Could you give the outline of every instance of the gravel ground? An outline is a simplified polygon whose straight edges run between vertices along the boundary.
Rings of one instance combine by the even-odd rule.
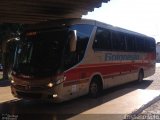
[[[150,86],[149,85],[147,89],[160,90],[160,66],[158,65],[156,69],[156,73],[152,76],[145,79],[149,80],[153,80],[153,82]],[[155,103],[149,107],[147,109],[143,110],[142,114],[149,114],[147,115],[152,114],[159,114],[160,116],[160,99],[159,101]],[[159,118],[158,120],[160,120]]]

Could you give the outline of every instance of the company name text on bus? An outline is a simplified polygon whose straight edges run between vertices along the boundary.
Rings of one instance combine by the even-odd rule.
[[[117,55],[110,53],[106,53],[105,56],[105,61],[117,61],[130,60],[139,60],[139,55]]]

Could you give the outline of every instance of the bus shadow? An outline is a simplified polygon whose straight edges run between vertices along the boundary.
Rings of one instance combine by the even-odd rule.
[[[93,108],[101,105],[112,100],[124,95],[135,90],[140,89],[144,89],[148,87],[154,81],[150,80],[144,80],[144,81],[140,83],[134,82],[123,85],[105,90],[101,96],[95,99],[92,99],[87,96],[83,96],[72,100],[61,103],[55,104],[50,102],[38,101],[17,100],[9,101],[5,102],[0,104],[0,113],[2,113],[1,117],[9,115],[18,116],[18,119],[23,120],[36,120],[34,119],[43,120],[52,120],[71,119],[75,117],[76,116],[81,116],[79,115],[87,116],[82,113]]]

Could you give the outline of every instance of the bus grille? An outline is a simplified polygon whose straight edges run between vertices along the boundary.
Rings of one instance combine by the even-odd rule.
[[[38,93],[29,93],[21,92],[17,91],[18,96],[19,96],[23,98],[29,98],[38,99],[42,97],[42,94]]]
[[[36,86],[25,86],[19,85],[15,85],[14,87],[19,90],[25,90],[29,91],[27,90],[31,91],[35,91],[46,90],[47,88],[48,87]]]

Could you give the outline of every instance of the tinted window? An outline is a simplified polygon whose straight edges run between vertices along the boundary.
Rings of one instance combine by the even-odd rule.
[[[92,31],[93,30],[93,26],[92,25],[88,25],[82,24],[84,25],[74,25],[70,27],[69,26],[69,30],[76,30],[77,32],[77,42],[76,51],[74,52],[70,52],[69,47],[69,41],[68,39],[68,43],[67,43],[64,55],[64,69],[67,69],[75,65],[80,62],[83,58],[85,53],[85,51],[87,47],[88,42]]]
[[[101,28],[98,28],[96,32],[95,40],[94,41],[93,45],[93,49],[98,50],[111,50],[112,48],[111,39],[111,35],[110,30],[105,29]]]
[[[151,52],[155,51],[156,47],[156,44],[154,40],[152,39],[148,39],[147,42],[147,46],[149,47],[145,48],[150,52]]]
[[[96,50],[100,50],[104,51],[109,50],[116,51],[120,51],[137,52],[143,52],[154,51],[155,49],[155,41],[147,37],[137,36],[138,35],[124,33],[119,31],[115,31],[102,28],[97,28],[95,39],[93,43],[93,49]]]
[[[135,37],[131,35],[126,35],[126,43],[127,51],[136,51],[135,44]]]
[[[56,72],[59,68],[61,63],[61,59],[63,51],[64,46],[64,42],[66,38],[67,34],[67,30],[65,29],[55,29],[51,30],[47,30],[38,32],[34,35],[27,35],[23,34],[21,37],[21,40],[18,45],[17,48],[15,56],[14,67],[13,69],[18,72],[22,73],[26,75],[43,76],[47,76],[51,75]]]
[[[145,46],[145,52],[149,52],[150,44],[150,40],[148,39],[146,39],[144,44],[145,44],[144,48]]]
[[[145,45],[144,42],[144,38],[140,37],[136,37],[135,42],[136,47],[137,51],[142,52],[146,51],[145,50],[145,46],[144,48]]]
[[[83,58],[84,54],[85,51],[90,37],[93,27],[94,26],[88,25],[75,25],[70,28],[73,30],[77,30],[77,45],[76,49],[78,49],[76,51],[80,58],[79,57],[79,61]]]
[[[119,32],[113,31],[112,34],[112,38],[113,50],[124,51],[126,50],[125,39],[125,35],[124,34]]]

